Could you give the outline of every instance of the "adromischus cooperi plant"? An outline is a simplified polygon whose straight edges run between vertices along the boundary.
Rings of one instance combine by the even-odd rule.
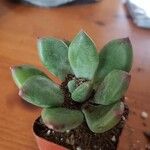
[[[64,93],[60,85],[55,84],[46,74],[34,67],[29,65],[24,65],[16,66],[11,68],[13,78],[16,84],[19,88],[19,94],[23,99],[32,104],[43,108],[41,115],[42,119],[46,126],[58,132],[64,132],[76,128],[85,120],[90,130],[96,133],[102,133],[114,127],[120,120],[124,111],[124,104],[122,99],[129,86],[130,78],[129,72],[132,65],[132,47],[128,38],[113,40],[106,44],[99,53],[97,52],[94,44],[90,37],[83,31],[77,34],[71,43],[65,43],[64,41],[53,38],[42,38],[38,40],[38,47],[40,59],[45,67],[52,73],[58,77],[64,82],[68,74],[73,74],[72,80],[68,80],[67,86],[68,94],[70,94],[70,101],[73,101],[81,106],[79,109],[69,108],[63,105],[65,101],[64,97]],[[89,98],[93,92],[94,92],[93,98]]]

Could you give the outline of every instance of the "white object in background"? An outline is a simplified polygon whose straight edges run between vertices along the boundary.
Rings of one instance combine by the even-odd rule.
[[[126,3],[128,9],[130,14],[132,17],[135,24],[140,27],[146,28],[150,28],[150,0],[127,0]]]
[[[54,7],[62,5],[68,3],[75,1],[73,0],[23,0],[25,1],[38,6],[45,7]]]
[[[148,113],[144,111],[142,113],[141,111],[141,116],[143,119],[147,119],[148,117]]]

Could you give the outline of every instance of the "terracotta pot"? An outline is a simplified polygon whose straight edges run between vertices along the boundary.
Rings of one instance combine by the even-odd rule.
[[[36,140],[39,150],[67,150],[67,149],[63,147],[52,142],[46,140],[36,135],[37,134],[33,131],[34,136]]]
[[[34,136],[39,149],[40,150],[68,150],[68,149],[64,147],[54,143],[54,142],[49,141],[41,137],[40,138],[38,134],[37,136],[36,129],[36,121],[35,119],[33,126],[32,130],[33,128],[33,134]]]

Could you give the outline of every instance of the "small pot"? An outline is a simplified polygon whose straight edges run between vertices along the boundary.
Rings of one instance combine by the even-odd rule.
[[[33,125],[33,133],[36,140],[37,144],[39,148],[39,150],[65,150],[74,149],[74,148],[67,145],[62,145],[64,146],[59,145],[60,143],[58,141],[58,144],[55,143],[55,139],[54,142],[50,141],[48,137],[43,136],[44,132],[47,134],[47,131],[51,129],[49,129],[43,124],[41,124],[41,118],[39,117],[40,118],[36,119]],[[103,150],[115,150],[117,149],[118,141],[119,143],[119,138],[122,132],[125,122],[124,118],[126,118],[127,119],[129,111],[129,110],[126,104],[125,111],[123,115],[124,116],[118,124],[112,129],[106,132],[101,134],[100,137],[100,138],[97,142],[98,143],[101,145],[99,145],[102,149]],[[88,141],[93,145],[95,141],[95,139],[92,139],[92,141],[86,140]],[[78,133],[84,132],[84,129],[81,127],[79,132]],[[115,133],[115,139],[112,138]],[[88,136],[84,137],[82,138],[84,139],[88,137]],[[105,143],[108,141],[109,141],[109,143]],[[92,132],[89,134],[93,134]],[[78,142],[75,143],[79,144]],[[84,144],[87,145],[87,144],[88,143]],[[98,145],[96,143],[94,144]],[[78,130],[77,128],[76,131]],[[52,129],[52,131],[51,134],[53,131]]]
[[[35,132],[33,132],[34,134],[34,136],[36,140],[39,150],[67,150],[67,149],[63,147],[52,142],[46,140],[42,138],[35,134]]]

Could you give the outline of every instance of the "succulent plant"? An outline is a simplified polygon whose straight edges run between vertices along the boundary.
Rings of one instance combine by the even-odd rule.
[[[85,32],[80,31],[71,42],[66,42],[53,38],[42,38],[38,40],[38,49],[40,58],[43,64],[49,71],[62,80],[62,84],[58,85],[51,80],[46,74],[33,66],[29,65],[24,65],[16,66],[11,68],[13,78],[16,84],[19,88],[19,94],[23,99],[32,104],[43,108],[41,115],[42,119],[46,126],[58,132],[64,132],[75,128],[82,124],[85,120],[91,131],[95,133],[102,133],[109,130],[119,123],[120,120],[124,111],[124,103],[121,101],[128,88],[131,78],[128,72],[130,71],[132,63],[132,47],[128,38],[112,40],[112,41],[105,45],[99,53],[97,51],[95,45],[89,36]],[[66,101],[66,94],[69,99]]]

